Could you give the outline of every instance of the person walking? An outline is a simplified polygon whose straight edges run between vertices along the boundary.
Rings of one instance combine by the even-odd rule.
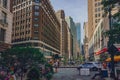
[[[101,65],[103,65],[103,69],[107,69],[107,65],[106,62],[102,62],[104,63]]]
[[[57,60],[54,64],[55,70],[55,72],[58,72],[57,67],[58,69],[58,64]]]

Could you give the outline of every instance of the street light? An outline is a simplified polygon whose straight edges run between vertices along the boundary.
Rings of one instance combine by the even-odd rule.
[[[115,46],[114,46],[112,41],[111,40],[113,37],[113,35],[111,35],[109,36],[108,47],[108,51],[111,56],[111,74],[114,80],[115,78],[115,70],[114,59],[114,54],[115,56],[114,52],[115,54],[113,47],[115,48]],[[112,6],[110,5],[108,9],[109,15],[109,27],[110,31],[112,28],[111,17],[112,15],[111,14]]]

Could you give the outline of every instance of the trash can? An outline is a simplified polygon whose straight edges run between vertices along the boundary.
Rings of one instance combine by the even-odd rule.
[[[106,70],[102,70],[102,76],[103,78],[108,77],[108,71]]]

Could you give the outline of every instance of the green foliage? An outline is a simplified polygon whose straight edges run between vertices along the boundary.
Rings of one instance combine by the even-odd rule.
[[[27,68],[27,72],[32,66],[39,66],[39,64],[44,64],[45,63],[45,59],[43,54],[39,51],[39,49],[27,47],[27,48],[22,47],[18,47],[16,48],[12,48],[7,50],[3,53],[1,55],[2,58],[1,65],[11,68],[12,67],[16,68],[15,64],[17,64],[17,68],[18,66],[20,70],[20,67],[23,71],[24,73],[24,70],[22,69]]]
[[[120,43],[120,7],[118,11],[118,12],[113,15],[112,14],[112,19],[114,19],[114,23],[113,21],[111,27],[112,25],[112,28],[104,33],[106,37],[107,35],[110,39],[109,40],[109,44]],[[112,12],[113,8],[117,5],[115,4],[119,4],[120,6],[120,0],[102,0],[102,2],[104,9],[105,14],[107,14],[109,11],[110,9]]]
[[[45,64],[45,69],[52,73],[54,73],[53,68],[54,67],[50,64],[49,63]],[[48,70],[49,68],[50,70],[51,71]]]
[[[36,67],[32,67],[34,68],[31,68],[27,75],[27,80],[40,80],[40,75],[39,71]]]
[[[107,53],[103,54],[100,55],[100,60],[98,61],[103,62],[109,57],[107,56],[110,54]]]
[[[52,77],[54,73],[52,65],[48,63],[46,63],[45,66],[45,72],[44,76],[47,80],[51,80]]]

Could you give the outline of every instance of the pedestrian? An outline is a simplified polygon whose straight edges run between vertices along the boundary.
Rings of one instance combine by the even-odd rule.
[[[58,64],[57,60],[54,64],[55,70],[55,72],[57,72]]]
[[[107,65],[106,62],[102,62],[104,63],[101,65],[103,65],[103,69],[107,69]]]

